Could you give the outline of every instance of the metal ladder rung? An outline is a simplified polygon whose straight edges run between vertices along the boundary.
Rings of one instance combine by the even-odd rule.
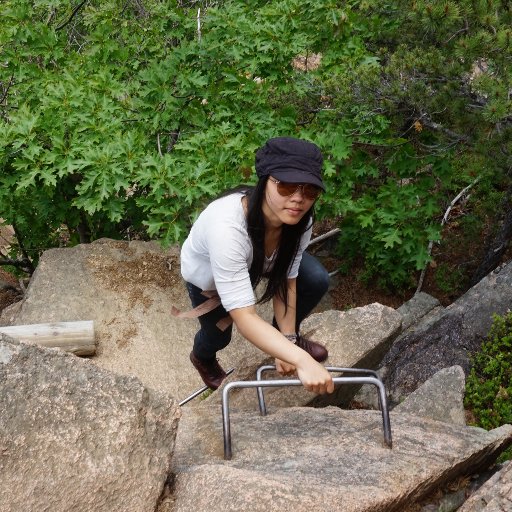
[[[258,388],[258,400],[261,393],[260,410],[261,415],[266,415],[266,409],[263,396],[261,389],[265,387],[274,387],[301,386],[302,382],[298,379],[265,380],[261,380],[261,373],[266,370],[275,369],[275,366],[268,365],[259,368],[257,374],[259,380],[251,381],[237,381],[229,383],[223,388],[222,399],[223,431],[224,437],[224,460],[231,460],[232,454],[231,432],[229,406],[229,394],[232,389],[237,388]],[[373,370],[333,367],[325,367],[329,372],[364,373],[372,375],[368,377],[334,377],[333,381],[335,385],[342,384],[370,384],[374,385],[378,388],[380,409],[382,414],[384,437],[385,444],[392,449],[392,439],[390,422],[386,396],[384,385]]]
[[[348,368],[342,367],[326,366],[325,369],[330,372],[357,373],[367,374],[372,376],[382,382],[379,376],[376,371],[368,369]],[[267,413],[263,391],[263,387],[258,387],[257,391],[260,413],[264,417]],[[257,376],[257,380],[262,380],[263,372],[276,369],[276,365],[264,365],[259,367],[256,374]],[[379,407],[382,411],[380,400],[380,393],[379,396]]]

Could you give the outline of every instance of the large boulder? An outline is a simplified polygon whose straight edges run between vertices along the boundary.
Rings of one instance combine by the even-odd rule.
[[[418,330],[420,325],[425,332],[442,314],[444,310],[437,299],[423,292],[419,292],[403,304],[396,310],[401,316],[402,320],[401,331],[400,335],[404,335],[403,333],[414,330]],[[351,405],[363,408],[369,408],[378,409],[378,395],[376,394],[374,386],[367,385],[363,385],[353,397]],[[385,369],[380,363],[375,370],[381,379],[385,373]]]
[[[198,325],[197,320],[178,319],[170,315],[172,305],[184,310],[191,308],[186,288],[180,274],[179,248],[174,246],[164,250],[158,244],[138,241],[126,242],[103,239],[92,243],[64,249],[52,249],[44,252],[28,289],[23,303],[3,316],[3,323],[14,325],[85,320],[94,320],[97,349],[96,354],[91,360],[101,367],[120,374],[137,376],[146,386],[165,391],[182,401],[204,384],[188,359]],[[329,364],[341,366],[373,366],[381,360],[400,328],[401,316],[391,308],[375,304],[345,312],[331,310],[311,315],[303,324],[303,333],[327,345],[330,352]],[[220,362],[226,369],[236,367],[238,373],[232,379],[254,379],[257,367],[268,361],[267,357],[246,340],[234,329],[233,340],[227,348],[219,353]],[[303,390],[287,388],[269,394],[269,404],[298,405],[310,402],[315,396]],[[269,322],[272,318],[271,307],[268,303],[258,307],[259,314]],[[335,404],[339,396],[329,396]],[[285,396],[274,402],[274,396]]]
[[[146,386],[164,391],[179,399],[183,398],[204,384],[188,359],[198,325],[198,321],[174,318],[170,313],[172,305],[184,310],[190,309],[190,301],[180,273],[179,247],[174,246],[164,250],[157,243],[136,241],[127,242],[102,239],[90,244],[84,244],[69,248],[47,250],[43,254],[32,278],[23,303],[1,317],[4,324],[15,325],[86,320],[94,320],[97,349],[92,361],[99,366],[119,374],[137,376]],[[219,355],[224,367],[237,366],[241,359],[260,352],[236,333],[232,344]]]
[[[512,509],[512,464],[509,460],[504,468],[496,473],[475,493],[465,502],[463,506],[458,509],[458,512],[510,512]]]
[[[233,411],[231,415],[233,458],[229,461],[223,460],[223,437],[220,409],[205,405],[184,409],[178,432],[177,445],[173,461],[174,483],[171,497],[161,505],[159,512],[210,512],[213,503],[217,510],[263,512],[278,510],[282,512],[325,512],[329,511],[358,512],[405,510],[407,506],[423,498],[441,485],[493,462],[501,451],[512,442],[512,426],[508,425],[492,431],[454,425],[407,414],[391,414],[393,449],[383,445],[382,418],[376,411],[344,410],[334,407],[280,409],[266,417],[260,417],[256,411]]]
[[[382,374],[391,399],[391,404],[399,402],[438,371],[444,368],[457,365],[462,367],[466,375],[469,373],[471,353],[478,351],[492,324],[494,314],[504,314],[512,308],[512,262],[498,268],[472,288],[450,306],[441,311],[437,310],[426,316],[416,326],[397,338],[380,365]]]
[[[0,335],[0,471],[0,500],[2,512],[36,511],[67,512],[71,510],[79,512],[154,512],[168,475],[180,411],[175,401],[167,395],[147,388],[136,378],[119,376],[99,368],[90,362],[55,349],[46,349],[9,340],[5,335]]]

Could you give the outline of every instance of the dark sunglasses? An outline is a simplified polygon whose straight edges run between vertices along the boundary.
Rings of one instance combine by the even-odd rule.
[[[317,199],[321,192],[321,188],[311,184],[307,183],[299,184],[295,183],[283,182],[276,179],[272,177],[268,178],[277,185],[277,191],[281,196],[286,197],[290,196],[294,194],[300,189],[304,197],[310,200],[314,200]]]

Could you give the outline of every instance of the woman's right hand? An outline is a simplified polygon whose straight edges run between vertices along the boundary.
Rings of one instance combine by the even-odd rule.
[[[320,364],[307,354],[303,364],[297,365],[297,374],[302,383],[307,390],[319,394],[332,393],[334,390],[334,385],[331,374]]]
[[[306,389],[318,394],[332,393],[334,389],[334,384],[331,376],[328,371],[305,351],[287,339],[276,329],[258,315],[255,305],[231,310],[230,314],[240,333],[248,340],[264,352],[278,359],[286,364],[286,368],[279,367],[286,372],[294,366],[299,378]]]

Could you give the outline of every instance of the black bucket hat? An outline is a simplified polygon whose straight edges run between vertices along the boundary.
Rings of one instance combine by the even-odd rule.
[[[269,139],[264,146],[257,150],[255,160],[256,173],[259,178],[270,175],[283,182],[298,183],[309,183],[317,186],[325,191],[325,186],[322,180],[322,172],[323,158],[320,149],[313,143],[305,140],[288,137],[276,137],[278,138]]]

